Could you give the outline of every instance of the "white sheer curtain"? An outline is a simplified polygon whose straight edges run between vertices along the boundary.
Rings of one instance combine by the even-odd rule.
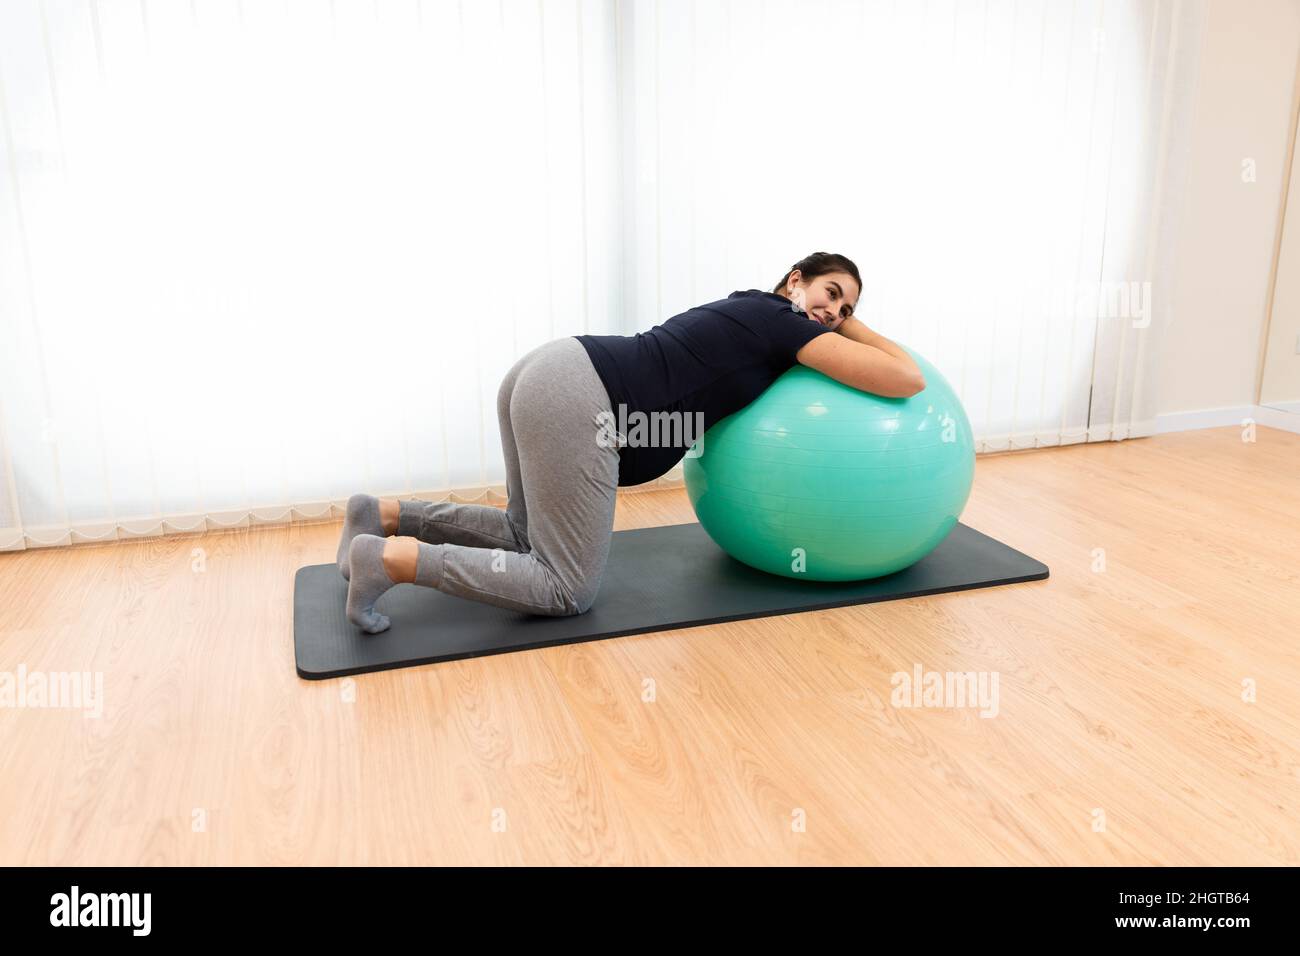
[[[636,172],[624,203],[634,211],[630,257],[635,326],[643,329],[726,288],[772,288],[794,261],[813,250],[842,252],[857,262],[865,281],[857,313],[871,328],[919,350],[958,388],[982,451],[1028,448],[1154,433],[1156,336],[1167,320],[1172,259],[1204,6],[1196,3],[1112,0],[920,0],[768,3],[627,3],[634,37],[629,149]]]
[[[1203,10],[1199,2],[1104,0],[1029,2],[749,2],[718,0],[260,0],[6,0],[0,21],[0,550],[334,516],[352,491],[500,501],[504,486],[494,398],[502,374],[532,346],[579,332],[629,334],[739,288],[771,288],[795,260],[817,249],[850,255],[864,272],[863,320],[926,355],[960,391],[983,450],[1118,438],[1152,432],[1154,362],[1171,303],[1165,302]]]

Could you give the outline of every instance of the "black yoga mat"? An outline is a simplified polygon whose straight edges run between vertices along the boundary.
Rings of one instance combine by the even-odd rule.
[[[317,679],[621,636],[1045,579],[1049,573],[1047,566],[959,522],[935,551],[909,568],[884,577],[845,583],[792,580],[753,569],[722,552],[697,522],[652,528],[615,532],[600,591],[593,606],[584,614],[565,617],[529,615],[445,594],[430,588],[401,583],[382,595],[375,607],[392,619],[389,630],[369,636],[346,619],[347,584],[334,563],[303,567],[295,574],[294,631],[297,671],[302,678]]]

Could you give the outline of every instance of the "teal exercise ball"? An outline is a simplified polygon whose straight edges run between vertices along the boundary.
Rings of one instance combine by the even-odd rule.
[[[909,398],[889,398],[861,391],[800,364],[790,368],[748,406],[714,424],[688,452],[682,464],[690,502],[704,530],[727,554],[752,567],[789,578],[822,581],[848,581],[884,576],[912,565],[935,549],[957,524],[972,488],[975,458],[972,431],[964,409],[947,380],[914,350],[904,347],[924,373],[927,388]]]

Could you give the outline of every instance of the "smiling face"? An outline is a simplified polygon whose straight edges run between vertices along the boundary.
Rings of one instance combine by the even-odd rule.
[[[805,282],[799,270],[793,270],[782,293],[797,310],[804,313],[808,319],[834,330],[847,318],[852,315],[860,293],[859,284],[846,272],[826,273]]]

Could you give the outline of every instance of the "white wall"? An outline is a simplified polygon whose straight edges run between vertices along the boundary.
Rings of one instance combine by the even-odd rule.
[[[1255,404],[1270,272],[1278,232],[1297,69],[1300,64],[1300,0],[1210,0],[1191,143],[1193,152],[1173,296],[1173,319],[1163,338],[1160,374],[1160,414]],[[1255,182],[1243,182],[1242,160],[1255,160]]]
[[[1300,151],[1293,147],[1290,182],[1287,196],[1282,238],[1276,271],[1276,282],[1269,320],[1260,394],[1260,404],[1291,404],[1300,411],[1300,336]]]

